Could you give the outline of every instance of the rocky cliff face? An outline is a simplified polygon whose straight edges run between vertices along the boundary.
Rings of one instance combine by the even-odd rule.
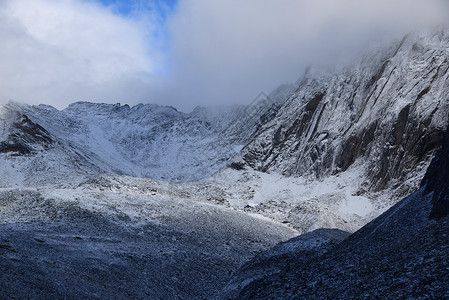
[[[407,36],[395,45],[368,54],[359,63],[339,73],[322,75],[308,74],[295,91],[278,111],[274,120],[263,127],[256,136],[242,151],[242,160],[251,167],[266,172],[274,172],[289,176],[308,176],[319,178],[343,172],[356,165],[362,165],[365,175],[360,181],[360,192],[378,192],[392,187],[402,197],[416,188],[436,150],[441,145],[447,123],[449,83],[447,82],[449,65],[448,33],[443,31],[430,36],[426,35]]]
[[[359,193],[384,192],[391,198],[405,195],[419,186],[419,182],[426,173],[420,189],[402,200],[383,214],[343,241],[331,243],[324,247],[318,242],[309,253],[300,250],[307,235],[289,241],[259,255],[245,265],[218,295],[218,299],[301,299],[392,298],[448,298],[447,283],[449,276],[447,259],[449,255],[448,225],[449,207],[449,135],[446,128],[448,121],[448,35],[444,31],[430,36],[408,36],[394,47],[366,58],[358,67],[342,73],[318,77],[309,75],[278,112],[276,119],[281,123],[268,123],[242,151],[242,161],[255,169],[292,176],[321,178],[361,169]],[[287,252],[282,245],[289,245]]]
[[[416,192],[401,201],[386,212],[340,243],[333,234],[322,238],[326,243],[309,243],[309,254],[303,250],[304,242],[310,239],[310,233],[281,244],[270,250],[261,254],[246,264],[242,268],[219,295],[218,299],[339,299],[362,298],[366,299],[385,298],[441,299],[449,297],[447,282],[449,278],[449,237],[448,200],[449,182],[447,176],[449,168],[449,134],[445,134],[443,146],[433,161],[423,181],[423,186]]]

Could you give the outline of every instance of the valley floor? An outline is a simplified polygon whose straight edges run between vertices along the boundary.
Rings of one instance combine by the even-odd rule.
[[[200,298],[212,296],[226,284],[243,264],[259,253],[305,232],[324,227],[354,231],[381,211],[368,198],[351,195],[351,178],[333,177],[321,183],[307,184],[303,179],[278,176],[251,171],[239,171],[228,169],[207,180],[198,182],[177,184],[125,176],[109,175],[78,177],[63,184],[51,184],[51,177],[43,186],[0,189],[0,265],[2,269],[0,288],[2,298],[26,297],[39,298],[54,297],[123,298]]]
[[[296,231],[280,224],[214,205],[161,195],[154,190],[145,195],[132,193],[91,189],[85,186],[76,189],[33,188],[27,189],[1,189],[0,194],[0,267],[2,271],[0,277],[0,295],[1,299],[16,298],[112,298],[117,299],[142,298],[204,298],[221,288],[241,265],[259,252],[297,235]]]

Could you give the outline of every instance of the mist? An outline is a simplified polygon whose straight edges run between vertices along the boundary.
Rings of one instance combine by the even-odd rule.
[[[445,1],[399,0],[395,1],[327,0],[308,1],[304,0],[256,0],[236,1],[180,0],[162,21],[151,9],[141,9],[124,17],[111,8],[92,1],[70,0],[55,1],[47,0],[0,1],[0,37],[5,43],[0,49],[0,102],[11,100],[33,104],[44,103],[63,108],[73,101],[85,101],[134,104],[141,103],[155,103],[174,106],[184,111],[188,111],[199,105],[205,106],[241,103],[248,103],[262,91],[268,93],[282,83],[297,81],[308,65],[332,65],[350,61],[353,55],[369,45],[385,39],[399,38],[407,32],[426,29],[442,24],[448,19],[448,10]]]

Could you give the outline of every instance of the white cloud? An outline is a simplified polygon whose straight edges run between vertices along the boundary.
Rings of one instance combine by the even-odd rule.
[[[167,22],[168,29],[161,28],[165,22],[152,7],[153,0],[137,0],[134,12],[127,17],[117,15],[117,7],[103,7],[93,0],[0,0],[0,102],[10,99],[30,103],[48,103],[61,108],[74,101],[80,100],[130,103],[149,102],[172,105],[188,111],[197,105],[248,102],[261,91],[268,92],[279,84],[297,79],[307,65],[332,63],[370,41],[380,33],[399,34],[434,23],[438,23],[448,16],[444,0],[243,0],[180,0]]]
[[[253,0],[231,0],[221,1],[199,0],[180,0],[177,12],[170,21],[174,50],[174,73],[176,80],[173,98],[188,99],[186,105],[193,102],[202,104],[249,101],[262,90],[268,92],[283,82],[296,80],[302,73],[305,67],[310,64],[331,63],[370,41],[378,33],[399,34],[428,25],[429,21],[439,21],[443,15],[439,1],[403,0]]]
[[[4,44],[0,48],[0,100],[12,99],[32,103],[50,103],[62,108],[69,103],[78,100],[110,101],[112,102],[122,100],[138,102],[146,100],[157,64],[157,54],[152,46],[151,33],[154,28],[149,27],[151,23],[140,20],[125,19],[114,14],[109,10],[96,4],[74,0],[8,0],[0,3],[0,38]]]

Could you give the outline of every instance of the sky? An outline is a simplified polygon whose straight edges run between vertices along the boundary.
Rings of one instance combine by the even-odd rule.
[[[341,59],[346,59],[363,47],[387,36],[400,36],[409,31],[449,21],[446,1],[431,0],[178,0],[0,0],[0,104],[11,100],[32,104],[49,104],[61,109],[76,101],[85,101],[128,104],[151,103],[174,106],[183,111],[190,111],[196,106],[248,103],[261,92],[268,93],[282,83],[297,81],[308,65],[332,64]]]

